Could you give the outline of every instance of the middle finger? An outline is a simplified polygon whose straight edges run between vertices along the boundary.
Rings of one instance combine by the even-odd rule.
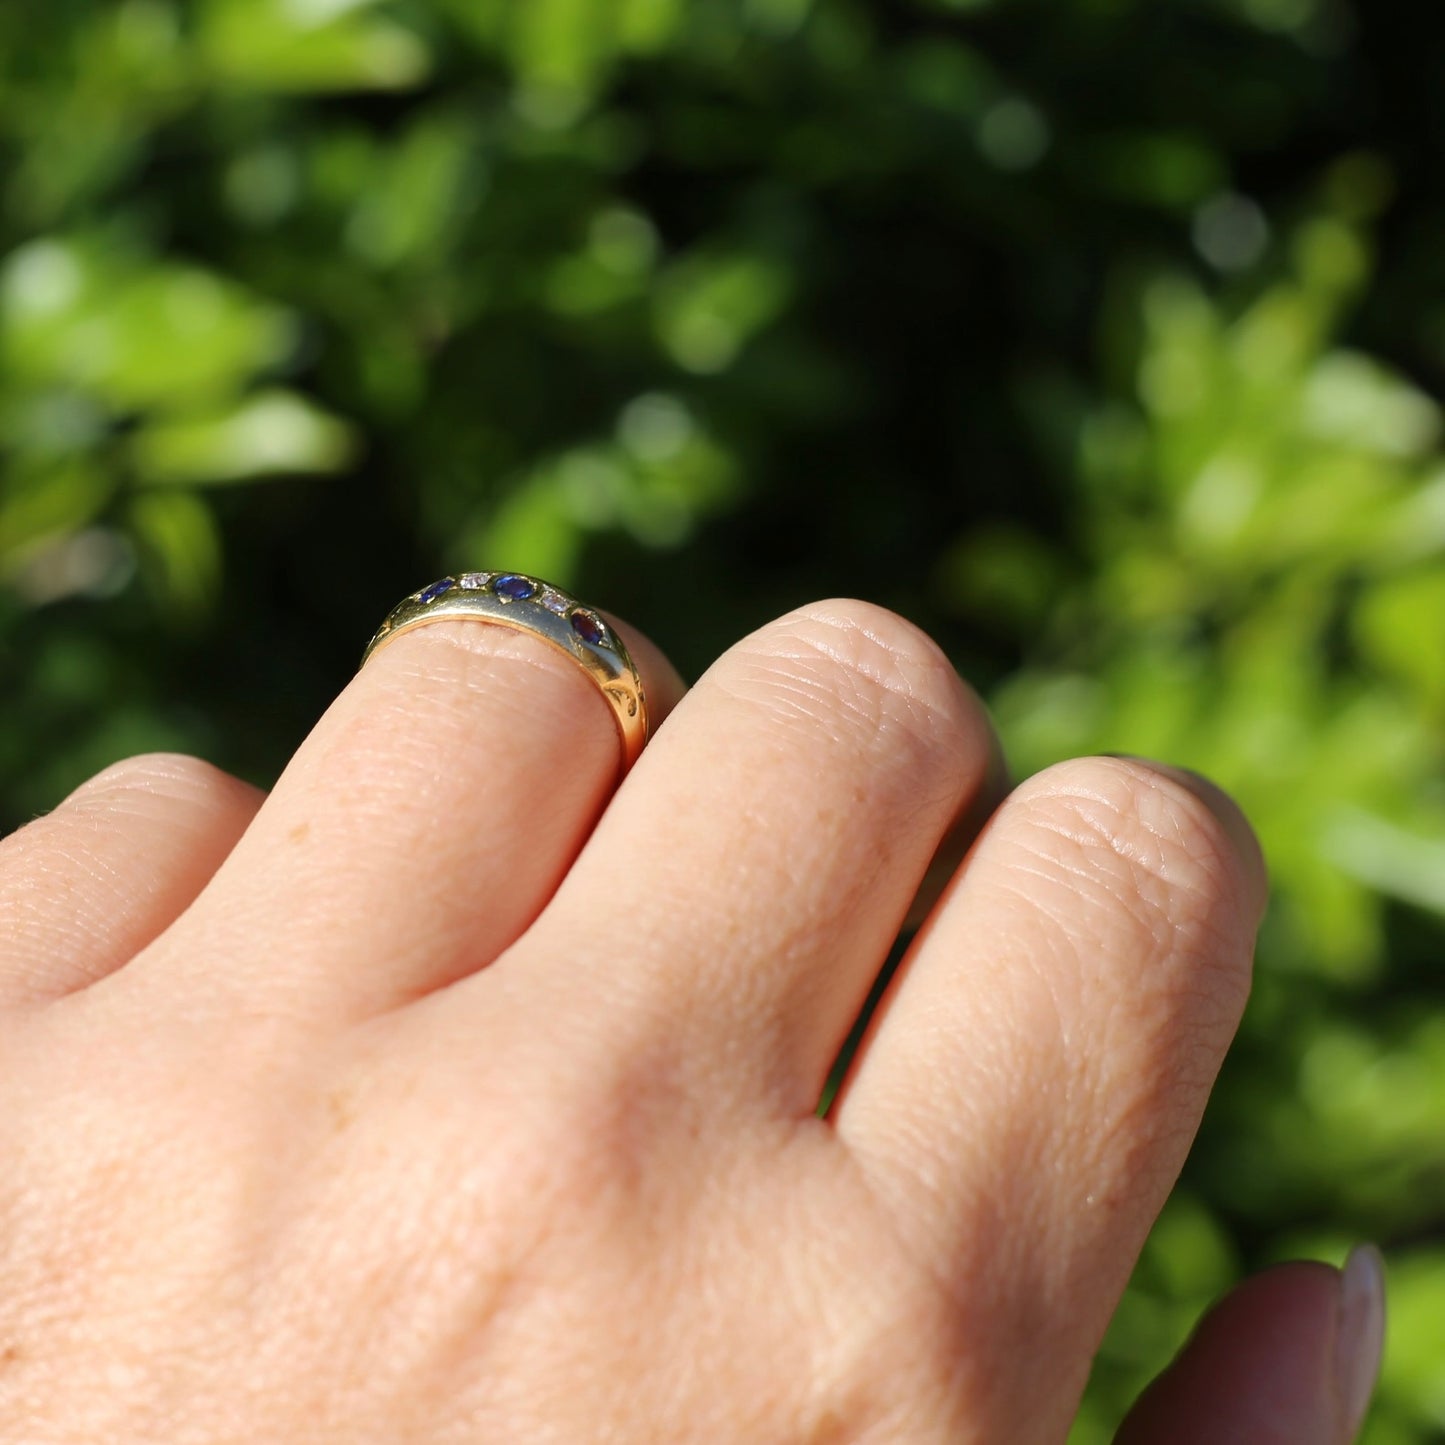
[[[704,1072],[704,1089],[756,1079],[790,1112],[814,1110],[827,1072],[860,1009],[940,842],[997,775],[997,749],[984,710],[931,639],[891,613],[860,602],[829,602],[800,610],[743,641],[718,662],[689,694],[628,780],[551,904],[498,968],[541,1014],[608,1019],[611,1041],[642,1034],[642,1049],[619,1051],[650,1068],[650,1044]]]

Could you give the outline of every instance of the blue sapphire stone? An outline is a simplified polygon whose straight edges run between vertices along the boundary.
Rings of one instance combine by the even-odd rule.
[[[453,578],[447,577],[435,582],[423,590],[418,596],[418,602],[422,604],[429,603],[453,588],[456,584]]]
[[[588,612],[580,610],[573,613],[570,620],[574,632],[583,640],[591,644],[599,644],[603,641],[605,634],[601,623]]]
[[[537,584],[527,578],[517,574],[505,574],[496,579],[493,585],[494,592],[498,595],[514,601],[525,600],[534,596],[539,591]]]

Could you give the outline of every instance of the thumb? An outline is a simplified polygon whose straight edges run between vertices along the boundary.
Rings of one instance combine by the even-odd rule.
[[[1378,1372],[1384,1333],[1383,1263],[1377,1251],[1367,1246],[1354,1250],[1342,1272],[1313,1262],[1277,1266],[1240,1284],[1212,1308],[1174,1362],[1142,1395],[1116,1437],[1115,1445],[1289,1445],[1351,1445],[1365,1417]]]

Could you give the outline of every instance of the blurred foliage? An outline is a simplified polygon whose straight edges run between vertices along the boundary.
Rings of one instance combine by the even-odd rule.
[[[1359,1236],[1387,1245],[1397,1303],[1373,1445],[1445,1440],[1445,1018],[1437,978],[1445,913],[1445,434],[1445,207],[1437,188],[1445,115],[1433,69],[1445,16],[1402,0],[673,0],[55,0],[0,10],[0,824],[14,827],[106,761],[143,748],[186,747],[264,782],[346,678],[373,624],[402,592],[452,566],[533,569],[633,617],[694,673],[746,629],[818,594],[868,594],[926,625],[993,701],[1018,772],[1092,748],[1161,755],[1210,773],[1241,797],[1265,840],[1276,882],[1254,1001],[1183,1183],[1149,1245],[1101,1356],[1074,1445],[1104,1441],[1127,1400],[1237,1272],[1297,1250],[1336,1259]]]

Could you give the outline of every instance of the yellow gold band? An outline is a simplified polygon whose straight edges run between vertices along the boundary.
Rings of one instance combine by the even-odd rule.
[[[601,690],[613,713],[622,742],[624,773],[635,762],[647,739],[647,710],[641,679],[621,639],[599,614],[542,580],[515,572],[470,572],[442,578],[406,598],[392,610],[366,648],[362,665],[383,645],[402,632],[433,621],[461,617],[491,622],[537,635],[576,661]]]

